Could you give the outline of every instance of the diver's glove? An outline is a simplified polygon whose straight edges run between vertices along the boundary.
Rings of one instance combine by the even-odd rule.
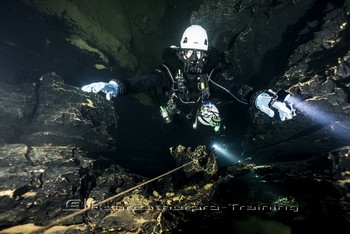
[[[97,82],[86,85],[81,88],[84,92],[90,92],[97,93],[101,91],[106,94],[106,98],[107,100],[111,100],[112,97],[117,97],[120,91],[119,85],[115,80],[114,82],[113,80],[108,83],[102,82]]]
[[[287,100],[292,96],[288,93],[284,91],[280,91],[277,93],[270,89],[267,91],[265,91],[257,95],[254,102],[257,108],[271,117],[273,117],[275,113],[273,109],[277,110],[279,114],[280,119],[283,121],[287,119],[292,119],[292,117],[296,115],[295,110],[293,106],[293,103]]]

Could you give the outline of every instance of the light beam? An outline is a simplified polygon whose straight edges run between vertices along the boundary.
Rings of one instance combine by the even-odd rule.
[[[220,157],[225,157],[223,158],[227,159],[232,162],[236,163],[238,160],[234,155],[230,153],[228,149],[224,146],[220,144],[216,143],[215,143],[211,146],[213,147],[216,154]]]

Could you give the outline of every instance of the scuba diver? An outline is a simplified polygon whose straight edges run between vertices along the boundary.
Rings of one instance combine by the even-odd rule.
[[[160,113],[166,123],[168,124],[179,118],[193,119],[193,128],[196,129],[199,123],[213,128],[215,132],[219,131],[222,125],[222,117],[217,106],[220,101],[234,99],[242,103],[256,108],[271,117],[278,113],[281,120],[291,119],[296,114],[292,102],[288,101],[291,94],[283,90],[276,92],[271,90],[256,91],[252,88],[246,85],[240,86],[234,82],[227,74],[232,67],[215,48],[209,46],[208,37],[205,29],[198,25],[192,25],[185,30],[180,41],[180,47],[174,46],[167,48],[163,51],[163,64],[149,74],[127,79],[122,79],[112,80],[108,83],[104,82],[97,82],[86,85],[82,87],[82,91],[95,93],[102,92],[106,94],[106,99],[111,101],[112,97],[148,91],[161,86],[168,100],[160,107]]]

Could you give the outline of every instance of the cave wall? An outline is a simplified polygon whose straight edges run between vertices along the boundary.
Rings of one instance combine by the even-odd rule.
[[[190,173],[191,178],[178,181],[175,186],[166,180],[140,195],[136,193],[123,198],[124,205],[131,201],[137,204],[176,204],[180,202],[213,201],[224,205],[237,198],[240,203],[257,202],[264,204],[298,204],[301,210],[291,216],[282,213],[262,213],[262,217],[276,219],[291,226],[294,232],[309,233],[314,231],[314,226],[320,226],[317,231],[331,231],[328,221],[335,221],[340,225],[348,226],[349,188],[349,43],[349,1],[338,1],[331,3],[324,1],[267,1],[263,4],[244,1],[204,1],[200,8],[193,13],[191,22],[200,22],[207,26],[214,45],[228,50],[228,59],[236,65],[235,76],[238,81],[248,79],[253,83],[257,81],[257,86],[288,90],[301,100],[296,104],[297,114],[291,121],[279,122],[251,109],[252,122],[243,145],[247,159],[231,168],[220,169],[221,175],[216,177],[217,164],[213,168],[216,175]],[[120,61],[134,43],[141,55],[129,54],[125,62],[126,73],[138,73],[157,61],[148,61],[149,47],[142,53],[142,38],[147,36],[140,28],[152,33],[155,29],[147,25],[147,19],[141,14],[141,22],[131,27],[141,35],[140,41],[133,42],[136,36],[123,27],[125,38],[119,44],[119,33],[109,34],[115,27],[99,27],[97,22],[102,14],[86,8],[77,1],[28,1],[28,5],[37,7],[45,14],[55,17],[43,18],[28,17],[28,32],[21,34],[1,34],[0,75],[0,144],[0,178],[1,182],[0,195],[2,209],[15,208],[9,212],[1,212],[0,219],[2,228],[22,223],[35,222],[41,226],[49,221],[39,214],[43,209],[51,211],[50,219],[57,218],[67,195],[85,198],[90,195],[101,200],[127,188],[144,178],[117,173],[119,167],[103,168],[101,161],[110,167],[110,161],[104,157],[106,152],[115,151],[115,136],[113,132],[119,123],[112,103],[106,101],[103,95],[82,93],[79,87],[66,85],[66,78],[51,72],[36,77],[38,70],[25,66],[29,58],[39,58],[49,60],[44,65],[57,64],[56,57],[44,57],[44,50],[50,55],[67,53],[80,58],[94,56],[87,64],[98,70],[94,65],[124,67]],[[223,226],[222,218],[229,223],[236,219],[234,215],[200,213],[197,217],[181,212],[165,215],[158,219],[149,213],[131,213],[127,218],[122,211],[106,217],[99,228],[112,233],[121,226],[124,232],[135,231],[140,217],[144,217],[158,227],[162,220],[173,228],[181,218],[198,231],[196,224],[204,225],[202,219],[211,224],[210,220],[215,220]],[[75,40],[47,40],[41,36],[34,48],[27,39],[33,27],[30,23],[42,21],[58,33],[50,38],[59,38],[62,22],[71,26],[60,38],[80,39],[78,44],[69,44]],[[154,143],[148,131],[140,138],[152,147],[161,142]],[[1,7],[2,16],[8,16],[15,8]],[[85,149],[96,154],[98,163],[93,162]],[[26,56],[22,60],[13,59],[13,52]],[[143,3],[140,7],[144,12],[150,9],[148,3]],[[57,189],[65,195],[55,201]],[[142,152],[146,149],[134,142],[134,147]],[[91,3],[94,8],[111,10]],[[123,43],[130,47],[117,50]],[[81,45],[84,56],[76,51]],[[3,29],[10,29],[7,24],[1,23]],[[72,10],[65,15],[64,6]],[[69,61],[75,66],[79,63],[74,59]],[[191,218],[198,218],[201,222],[191,222]],[[112,2],[112,6],[121,6],[119,2]],[[54,5],[58,12],[49,11]],[[176,174],[173,179],[177,180],[182,175]],[[55,53],[45,48],[56,48]],[[81,218],[71,223],[82,223]],[[138,22],[134,8],[133,18]],[[45,66],[40,62],[34,68]],[[163,192],[171,187],[172,193]],[[114,14],[108,22],[115,21]],[[173,39],[179,37],[167,33]],[[158,52],[154,49],[154,55],[158,58]],[[105,213],[98,213],[94,218]]]
[[[125,71],[121,74],[131,76],[139,73],[148,72],[155,67],[161,62],[161,55],[163,48],[167,47],[173,44],[179,44],[179,40],[182,29],[187,27],[188,23],[188,16],[192,8],[196,7],[201,1],[195,1],[185,4],[185,1],[137,1],[139,0],[125,1],[106,0],[100,1],[84,1],[78,0],[70,1],[66,0],[62,1],[26,0],[23,2],[39,11],[46,16],[52,16],[68,27],[69,32],[67,38],[71,43],[81,49],[94,53],[98,53],[100,63],[106,68]]]
[[[297,115],[291,121],[281,122],[277,120],[271,122],[259,113],[253,113],[253,124],[249,130],[244,145],[246,150],[245,154],[252,156],[259,160],[293,160],[309,157],[321,152],[325,152],[349,145],[350,139],[349,131],[350,127],[349,110],[350,100],[349,102],[350,51],[349,40],[350,30],[348,26],[350,18],[350,2],[346,1],[342,4],[328,4],[323,13],[324,16],[300,29],[295,43],[300,44],[290,56],[288,61],[287,68],[282,76],[274,77],[269,86],[275,90],[285,89],[294,94],[294,101]]]
[[[54,73],[48,73],[38,78],[37,82],[29,83],[13,84],[1,81],[0,98],[1,109],[0,116],[1,118],[0,125],[2,129],[0,133],[0,144],[12,144],[23,143],[32,146],[57,145],[73,145],[93,151],[106,151],[115,147],[115,139],[113,139],[113,130],[117,128],[117,117],[113,105],[109,102],[105,102],[104,98],[98,95],[89,95],[81,91],[79,88],[65,84],[60,76]],[[9,74],[0,73],[4,76]]]
[[[320,152],[324,152],[348,145],[349,139],[349,115],[348,111],[349,101],[349,1],[267,1],[261,2],[225,0],[227,1],[204,1],[198,11],[194,11],[191,17],[191,23],[201,24],[207,29],[213,43],[219,48],[226,51],[226,57],[234,66],[231,79],[242,83],[249,84],[257,89],[287,90],[295,95],[296,115],[291,121],[280,122],[276,113],[276,118],[272,119],[260,112],[251,109],[250,113],[252,120],[243,143],[243,158],[252,158],[257,162],[280,160],[296,160],[309,157]],[[230,121],[241,121],[238,117]]]
[[[314,0],[298,1],[276,1],[272,0],[264,1],[248,1],[232,0],[214,1],[206,0],[201,6],[198,11],[194,11],[191,17],[191,23],[203,25],[207,29],[212,44],[221,50],[225,52],[227,60],[233,64],[234,68],[232,78],[239,82],[248,83],[257,88],[265,88],[271,78],[281,73],[285,69],[288,56],[294,50],[297,45],[291,37],[295,37],[297,32],[292,29],[307,23],[313,16],[310,11],[316,11],[315,14],[319,14],[317,5],[323,5]]]

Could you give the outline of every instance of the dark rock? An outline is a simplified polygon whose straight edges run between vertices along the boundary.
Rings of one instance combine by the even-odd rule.
[[[95,174],[95,181],[94,185],[91,189],[86,195],[91,198],[93,198],[95,203],[99,202],[115,195],[133,187],[140,182],[141,182],[147,179],[138,175],[129,173],[124,169],[116,165],[111,165],[110,167],[103,170],[101,175]],[[105,227],[104,222],[105,222],[104,218],[109,214],[122,198],[122,197],[114,200],[97,208],[88,213],[88,218],[95,223],[103,222],[100,226]]]
[[[192,162],[193,163],[181,169],[182,173],[176,173],[167,175],[158,181],[136,190],[127,195],[108,204],[109,209],[111,213],[98,222],[94,231],[100,232],[111,233],[118,231],[118,233],[137,232],[151,233],[154,232],[166,232],[174,230],[181,223],[188,219],[187,215],[192,212],[201,208],[201,204],[208,204],[213,194],[215,186],[212,178],[216,175],[217,171],[216,161],[211,161],[216,156],[211,152],[207,152],[204,146],[200,146],[192,151],[190,147],[179,146],[172,151],[179,163]],[[105,175],[107,176],[110,170],[114,174],[107,177],[102,176],[97,180],[101,186],[96,186],[96,190],[91,192],[92,197],[105,196],[113,190],[115,192],[121,192],[131,186],[130,182],[138,177],[129,178],[124,175],[119,175],[111,169],[107,169]],[[107,179],[107,183],[103,182]],[[92,217],[91,220],[96,220]],[[205,156],[205,158],[200,157]]]
[[[28,147],[27,145],[19,144],[0,146],[0,155],[1,159],[0,170],[0,204],[2,212],[0,216],[0,227],[4,227],[29,222],[34,222],[37,224],[45,224],[63,215],[62,208],[66,201],[77,197],[81,197],[81,182],[86,175],[80,173],[80,169],[87,169],[92,167],[92,161],[83,157],[83,151],[67,146]]]
[[[21,144],[5,145],[0,148],[0,207],[2,211],[8,210],[0,214],[0,229],[21,224],[32,223],[38,226],[47,225],[78,210],[86,207],[90,198],[96,203],[134,186],[138,182],[144,180],[142,177],[128,173],[123,169],[117,166],[112,166],[99,172],[94,165],[95,161],[87,158],[84,151],[68,146],[57,146],[31,147]],[[114,232],[116,227],[120,230],[124,229],[130,231],[142,224],[138,221],[138,217],[142,220],[147,217],[137,214],[132,208],[141,204],[150,205],[150,201],[144,204],[139,202],[142,196],[137,189],[131,196],[122,197],[102,206],[96,207],[86,215],[80,215],[61,224],[66,225],[88,223],[98,230]],[[73,225],[69,232],[62,228],[63,233],[86,233],[86,228]],[[147,212],[150,222],[154,223],[153,213]],[[17,226],[18,230],[26,230],[27,226]],[[151,230],[155,225],[146,229]],[[129,210],[123,209],[130,206]],[[116,221],[115,217],[121,218]]]
[[[289,56],[288,52],[292,52],[296,45],[289,41],[291,37],[297,37],[291,29],[292,25],[299,26],[304,24],[314,16],[308,9],[312,8],[316,1],[312,0],[306,1],[273,1],[271,0],[262,2],[234,0],[212,1],[208,0],[203,3],[199,9],[192,14],[191,21],[192,24],[199,24],[206,28],[210,36],[210,42],[221,50],[225,52],[227,58],[234,66],[232,77],[238,82],[240,81],[246,83],[250,80],[251,85],[260,88],[267,84],[268,80],[273,76],[283,71],[285,56]],[[315,15],[320,13],[316,10]]]
[[[6,82],[1,82],[3,89],[0,90],[3,94],[4,98],[0,99],[3,107],[0,113],[1,118],[0,123],[4,128],[0,135],[0,142],[7,143],[18,142],[30,145],[74,145],[78,147],[83,147],[92,151],[97,151],[113,149],[114,142],[112,134],[117,124],[117,118],[112,104],[99,95],[92,95],[82,92],[79,88],[67,85],[63,81],[59,76],[54,73],[49,73],[44,75],[35,83],[16,85]]]
[[[73,144],[77,146],[82,146],[92,151],[106,149],[110,148],[113,140],[109,132],[116,127],[116,118],[113,107],[101,97],[97,95],[91,95],[84,93],[78,88],[64,84],[62,79],[57,74],[47,74],[40,78],[37,91],[37,104],[32,116],[31,125],[29,128],[30,132],[23,135],[22,141],[29,145],[52,144],[53,141],[57,145]],[[90,99],[92,103],[92,107],[88,105]]]
[[[197,174],[201,174],[201,176],[205,178],[205,177],[210,178],[216,175],[218,171],[218,167],[216,159],[217,159],[216,155],[211,151],[208,153],[205,146],[197,146],[193,151],[190,146],[187,148],[180,145],[171,149],[172,155],[176,161],[178,166],[181,166],[187,163],[192,162],[191,164],[183,168],[183,170],[187,177],[191,177]]]
[[[203,209],[207,214],[210,210],[210,203],[217,187],[227,179],[217,177],[217,167],[216,162],[211,160],[216,157],[212,152],[207,152],[204,146],[200,146],[192,151],[191,147],[178,146],[173,150],[173,154],[180,162],[193,162],[181,169],[182,173],[175,173],[167,175],[159,180],[137,189],[105,205],[88,212],[89,220],[94,220],[95,224],[94,232],[115,233],[142,232],[146,233],[159,232],[171,232],[177,229],[178,225],[186,222],[195,217],[201,217]],[[93,189],[89,196],[103,200],[116,193],[121,192],[131,187],[135,179],[140,181],[140,177],[123,174],[123,169],[116,167],[112,167],[105,170],[96,180],[96,189]],[[252,169],[252,166],[237,166],[233,174],[237,176],[248,173],[248,168]],[[206,163],[199,164],[201,160]],[[247,173],[242,173],[245,169]],[[195,211],[197,215],[193,215]]]
[[[249,228],[258,225],[270,226],[272,222],[291,233],[334,233],[334,227],[340,228],[349,227],[349,78],[350,66],[349,27],[350,1],[268,1],[261,3],[247,1],[227,0],[222,1],[205,1],[192,18],[192,23],[201,23],[212,36],[211,41],[226,52],[228,60],[236,64],[232,75],[239,81],[249,79],[259,87],[288,90],[296,97],[297,116],[285,122],[269,118],[264,114],[251,111],[253,121],[244,143],[244,162],[224,168],[218,168],[214,151],[209,151],[202,145],[195,148],[179,146],[172,148],[172,155],[178,166],[187,165],[178,171],[128,193],[62,224],[72,225],[73,229],[57,231],[63,233],[85,233],[89,230],[98,233],[127,233],[232,232],[237,233],[238,222],[245,221]],[[112,133],[116,127],[116,115],[112,105],[100,95],[82,93],[78,88],[65,84],[58,75],[51,73],[45,74],[42,78],[21,82],[11,73],[0,70],[2,76],[0,90],[0,126],[3,130],[0,135],[0,203],[0,224],[0,228],[31,223],[44,225],[85,207],[92,202],[97,203],[147,180],[143,177],[130,173],[106,160],[106,167],[96,162],[98,158],[114,149],[115,141]],[[136,28],[147,31],[147,22],[142,23],[137,17]],[[96,161],[87,157],[93,155]]]
[[[315,36],[305,43],[300,45],[291,56],[288,64],[289,68],[282,77],[272,82],[270,87],[276,90],[288,90],[295,95],[297,114],[291,121],[282,122],[278,120],[272,122],[261,113],[255,113],[253,119],[254,125],[249,129],[243,146],[245,150],[244,155],[252,158],[254,162],[282,161],[297,160],[314,156],[321,152],[325,152],[347,145],[350,139],[348,132],[350,128],[349,109],[349,90],[350,48],[347,42],[350,34],[349,27],[345,26],[349,23],[349,1],[337,8],[331,4],[325,11],[325,18],[315,24],[308,25],[308,29],[313,26],[312,31]],[[299,41],[305,41],[307,36],[301,33]],[[330,43],[331,46],[324,46]]]
[[[35,93],[35,84],[29,83],[19,84],[13,76],[13,74],[0,69],[0,75],[2,79],[0,79],[0,122],[1,131],[0,132],[0,144],[9,143],[18,143],[18,139],[22,133],[21,129],[22,129],[27,117],[34,108],[35,103],[31,101],[34,97]]]
[[[347,172],[349,169],[349,160],[347,156],[349,153],[349,147],[344,147],[325,154],[321,154],[307,160],[281,163],[276,163],[260,166],[256,166],[254,170],[259,180],[272,186],[279,189],[279,193],[288,195],[290,199],[294,201],[294,206],[299,208],[294,219],[284,216],[274,218],[292,226],[295,229],[304,232],[313,230],[314,226],[317,225],[319,229],[330,230],[332,229],[326,226],[328,222],[341,226],[347,226],[349,223],[349,215],[348,208],[350,204],[349,191],[349,184]],[[319,224],[321,220],[324,221],[324,225]],[[332,214],[331,218],[329,214]]]

